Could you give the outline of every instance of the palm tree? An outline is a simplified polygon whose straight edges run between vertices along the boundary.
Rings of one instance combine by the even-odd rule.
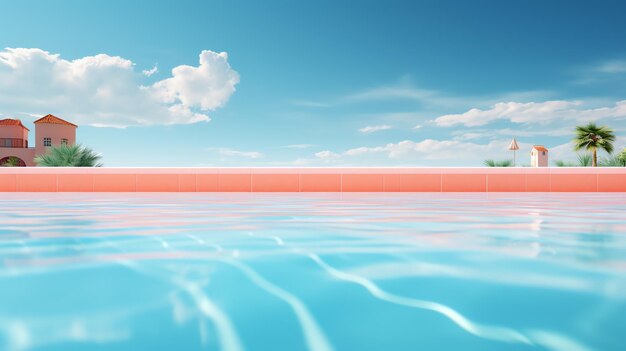
[[[586,125],[576,127],[576,137],[574,140],[574,150],[578,151],[584,149],[592,152],[593,157],[592,162],[593,167],[597,167],[597,149],[599,148],[604,150],[610,154],[613,150],[613,143],[615,139],[614,131],[606,126],[602,126],[598,127],[594,122],[591,122]]]
[[[103,165],[97,161],[100,161],[101,156],[90,149],[79,145],[63,145],[50,148],[46,154],[36,156],[35,161],[38,166],[53,167],[100,167]]]
[[[511,160],[496,161],[489,159],[484,161],[484,164],[489,167],[511,167],[513,163],[512,162]]]

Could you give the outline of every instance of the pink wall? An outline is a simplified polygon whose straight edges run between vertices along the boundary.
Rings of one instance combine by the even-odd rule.
[[[46,168],[42,167],[28,168],[0,168],[0,191],[9,192],[207,192],[626,192],[626,168],[385,168]]]
[[[0,159],[9,156],[13,156],[18,157],[25,162],[27,166],[35,166],[34,160],[35,154],[35,148],[0,148]],[[4,172],[0,171],[0,176]],[[1,169],[5,167],[0,167]]]
[[[44,146],[44,138],[48,137],[52,139],[52,146],[60,146],[62,138],[68,139],[68,144],[72,145],[76,143],[76,127],[69,125],[45,123],[37,123],[35,126],[35,136],[36,140],[34,142],[36,155],[44,154],[47,150]]]
[[[2,144],[0,144],[0,159],[5,157],[12,156],[18,157],[24,161],[27,166],[33,166],[35,165],[33,160],[34,156],[34,148],[10,148],[2,147]],[[28,140],[28,130],[20,126],[15,125],[4,125],[0,127],[0,138],[14,138],[19,139]]]

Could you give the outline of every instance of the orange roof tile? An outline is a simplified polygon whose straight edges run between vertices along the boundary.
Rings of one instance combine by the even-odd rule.
[[[75,127],[79,127],[78,126],[72,123],[68,122],[53,115],[49,114],[33,122],[35,124],[39,123],[56,124],[70,125]]]
[[[0,127],[1,125],[14,126],[20,126],[27,130],[30,130],[24,126],[19,119],[3,119],[1,120],[0,121]]]
[[[548,152],[548,149],[543,146],[539,145],[535,145],[534,144],[533,149],[537,149],[535,150],[541,151]]]

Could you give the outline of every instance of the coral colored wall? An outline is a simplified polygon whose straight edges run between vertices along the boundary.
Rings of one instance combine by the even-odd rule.
[[[386,168],[46,168],[42,167],[26,168],[0,168],[0,192],[298,192],[626,192],[626,168]]]

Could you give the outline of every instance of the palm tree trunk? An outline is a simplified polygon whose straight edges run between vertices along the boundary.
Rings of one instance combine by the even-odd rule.
[[[597,150],[594,149],[593,152],[592,168],[593,167],[597,167]]]

